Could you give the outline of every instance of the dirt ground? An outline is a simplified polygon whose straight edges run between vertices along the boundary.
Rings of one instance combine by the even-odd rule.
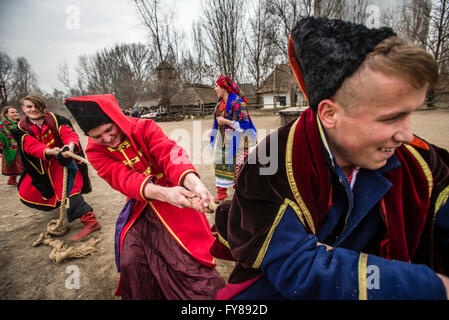
[[[48,246],[33,247],[32,243],[46,228],[47,222],[58,217],[60,211],[43,212],[26,207],[18,200],[16,188],[6,185],[6,176],[0,176],[0,300],[13,299],[47,299],[64,300],[69,299],[105,300],[118,299],[113,296],[119,277],[115,267],[113,238],[116,218],[125,202],[125,197],[111,188],[90,168],[90,173],[93,191],[84,198],[93,208],[103,229],[90,236],[103,238],[96,246],[97,250],[92,255],[82,259],[73,259],[58,265],[52,262],[48,256],[51,250]],[[199,120],[186,120],[179,122],[158,123],[166,134],[174,139],[186,148],[203,181],[208,189],[215,195],[215,182],[213,174],[213,166],[205,151],[208,143],[206,131],[211,127],[211,118]],[[438,109],[430,111],[418,111],[412,115],[412,126],[415,133],[433,143],[449,150],[449,110]],[[279,116],[271,115],[269,116],[253,116],[253,121],[259,133],[263,135],[280,126]],[[226,261],[217,260],[217,269],[226,281],[233,264]],[[71,245],[70,238],[83,228],[81,222],[77,220],[70,224],[71,231],[61,238]],[[82,146],[86,146],[86,137],[81,134]],[[211,224],[213,223],[213,214],[207,215]],[[79,284],[72,279],[79,274]]]

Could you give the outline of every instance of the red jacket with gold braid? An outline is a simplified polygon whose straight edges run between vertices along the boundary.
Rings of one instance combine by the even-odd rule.
[[[22,202],[28,206],[37,208],[43,210],[52,210],[58,206],[62,197],[63,181],[63,166],[57,161],[56,157],[49,157],[45,155],[45,149],[57,147],[63,148],[63,146],[73,142],[76,146],[76,152],[82,155],[82,150],[79,142],[79,138],[68,119],[52,113],[45,113],[43,125],[40,128],[25,117],[18,123],[18,128],[13,131],[14,138],[16,139],[21,154],[25,169],[24,173],[19,181],[18,194]],[[75,177],[73,188],[71,189],[70,196],[81,193],[86,193],[91,191],[90,182],[88,178],[86,165],[78,163],[78,171]]]
[[[197,173],[184,150],[166,136],[160,127],[153,120],[138,119],[125,116],[112,95],[103,95],[72,98],[81,101],[95,101],[101,108],[125,134],[127,139],[114,149],[98,144],[89,137],[86,153],[88,159],[100,177],[107,181],[109,185],[135,201],[128,219],[120,234],[120,249],[126,234],[145,207],[149,205],[165,227],[184,250],[204,265],[211,267],[215,265],[215,261],[209,251],[214,239],[211,233],[209,224],[205,214],[189,208],[179,208],[164,202],[146,199],[143,194],[144,188],[151,178],[153,183],[167,187],[181,185],[185,176],[191,172]]]

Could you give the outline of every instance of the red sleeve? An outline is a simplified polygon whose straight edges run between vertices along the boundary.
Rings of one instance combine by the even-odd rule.
[[[74,143],[76,146],[75,150],[80,150],[79,145],[79,137],[76,132],[69,127],[65,125],[61,125],[59,129],[59,132],[64,145],[67,145],[71,143]]]
[[[187,153],[172,140],[168,138],[157,124],[149,120],[138,122],[133,132],[138,132],[143,138],[144,142],[148,148],[151,156],[156,162],[159,167],[163,170],[164,176],[169,177],[170,182],[176,185],[180,185],[187,173],[193,172],[196,173],[194,166],[190,163]],[[112,188],[131,198],[136,199],[146,200],[143,194],[143,189],[149,179],[155,178],[155,175],[145,175],[131,170],[120,161],[113,158],[108,150],[103,146],[99,145],[90,138],[85,152],[89,161],[99,176],[105,180]]]
[[[86,154],[89,161],[92,166],[97,172],[98,175],[103,179],[114,189],[131,198],[139,200],[146,200],[143,194],[143,189],[148,180],[154,176],[152,175],[144,175],[141,173],[135,172],[131,170],[120,161],[113,158],[108,150],[102,146],[95,143],[90,138],[86,150]]]
[[[23,146],[25,153],[26,153],[34,157],[44,160],[48,160],[45,156],[44,151],[49,148],[47,145],[39,141],[39,140],[32,136],[28,135],[24,135],[23,139]]]
[[[176,185],[182,185],[183,179],[188,173],[193,172],[198,175],[195,168],[190,161],[187,152],[175,142],[167,137],[161,128],[152,120],[146,120],[139,123],[138,127],[142,126],[144,141],[148,147],[151,155],[156,161],[159,167],[163,169],[164,176],[168,177],[171,182]]]

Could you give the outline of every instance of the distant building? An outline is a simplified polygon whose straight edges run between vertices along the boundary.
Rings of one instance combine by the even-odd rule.
[[[240,89],[243,93],[248,102],[247,103],[248,107],[256,106],[257,104],[257,100],[256,91],[257,87],[253,84],[250,83],[246,84],[238,84],[238,85]]]
[[[155,99],[151,99],[139,100],[135,103],[134,107],[141,108],[145,108],[149,110],[155,110],[161,107],[162,106],[161,102],[162,98],[157,98]]]
[[[158,95],[161,99],[161,103],[163,107],[165,107],[168,111],[170,108],[170,100],[175,94],[178,90],[179,86],[178,85],[178,78],[179,80],[178,74],[174,66],[166,61],[162,61],[156,68],[155,70],[157,77],[157,91]]]
[[[271,74],[266,78],[255,92],[261,97],[261,102],[264,108],[269,108],[289,106],[306,106],[307,103],[299,88],[296,79],[293,74],[290,64],[278,64]]]
[[[433,100],[434,106],[441,107],[449,107],[449,79],[441,79],[439,85],[439,86],[435,91],[434,102]],[[426,102],[429,103],[429,101]]]
[[[213,114],[217,100],[217,96],[214,90],[211,86],[199,85],[192,85],[181,89],[170,99],[171,110],[183,113],[185,115],[202,115]]]

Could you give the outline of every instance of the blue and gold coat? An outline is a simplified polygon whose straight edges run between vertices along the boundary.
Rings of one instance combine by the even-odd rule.
[[[279,143],[279,152],[269,157],[271,161],[278,161],[278,171],[273,175],[260,175],[262,163],[247,164],[242,168],[232,202],[223,203],[217,211],[216,236],[237,262],[226,287],[217,294],[218,299],[445,299],[445,288],[435,272],[449,274],[449,153],[417,138],[412,144],[399,147],[383,168],[376,170],[360,169],[352,189],[334,158],[318,119],[313,111],[308,108],[299,119],[281,128],[259,145],[257,154],[266,155],[271,143]]]

